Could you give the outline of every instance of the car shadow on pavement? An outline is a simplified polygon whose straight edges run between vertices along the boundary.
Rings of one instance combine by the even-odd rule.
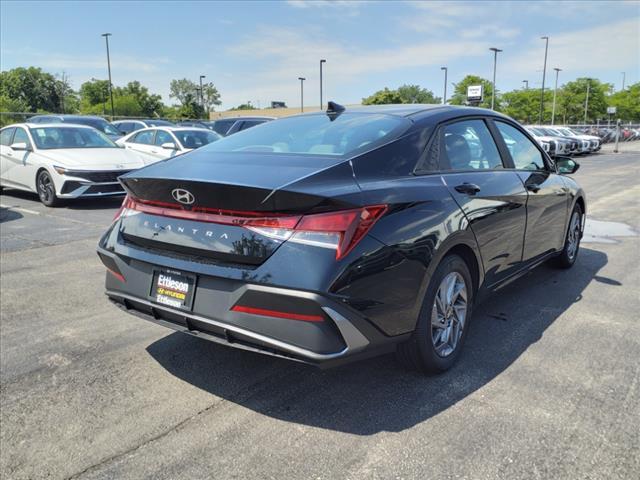
[[[23,216],[22,214],[16,211],[9,208],[1,207],[0,210],[0,223],[4,223],[22,218]]]
[[[528,347],[541,339],[546,329],[573,304],[580,301],[584,290],[608,261],[606,254],[597,250],[582,248],[576,265],[571,270],[559,270],[543,265],[489,298],[475,310],[463,354],[454,368],[445,374],[429,377],[403,370],[396,362],[392,354],[328,370],[322,370],[275,358],[228,348],[184,334],[173,333],[150,345],[147,350],[167,371],[186,382],[221,398],[270,417],[289,422],[359,435],[370,435],[383,431],[403,431],[447,409],[490,382],[517,360]],[[607,279],[616,289],[618,281]],[[240,378],[241,382],[228,380]]]
[[[88,210],[111,209],[117,208],[123,203],[124,195],[119,196],[109,197],[79,198],[81,199],[68,199],[64,200],[60,207],[56,207],[51,209],[53,211],[66,208],[74,210]],[[6,189],[2,193],[8,200],[12,197],[37,202],[40,206],[40,202],[37,194],[20,190]]]

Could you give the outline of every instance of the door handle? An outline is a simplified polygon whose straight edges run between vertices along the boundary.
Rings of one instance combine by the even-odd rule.
[[[542,188],[537,184],[530,184],[526,185],[527,190],[528,190],[534,193],[536,193]]]
[[[153,150],[150,152],[155,154],[159,152],[156,150]]]
[[[461,193],[469,195],[474,195],[479,192],[481,190],[479,186],[475,184],[467,183],[466,182],[462,184],[455,187],[454,186],[455,190]]]
[[[6,155],[9,156],[13,156],[13,153],[9,152],[7,152]]]

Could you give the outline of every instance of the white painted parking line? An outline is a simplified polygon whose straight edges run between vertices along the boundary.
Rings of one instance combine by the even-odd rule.
[[[41,215],[41,212],[36,211],[20,207],[11,206],[2,204],[0,204],[0,208],[5,208],[21,212],[26,213],[37,215]]]

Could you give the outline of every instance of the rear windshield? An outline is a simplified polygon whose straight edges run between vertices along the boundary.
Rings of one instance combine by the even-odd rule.
[[[341,156],[362,150],[370,150],[395,138],[405,131],[411,125],[410,121],[404,118],[390,115],[365,113],[343,113],[332,120],[326,115],[314,115],[285,118],[265,123],[232,135],[206,147],[206,151],[231,152],[289,153],[315,155]]]
[[[145,122],[149,127],[168,126],[172,126],[175,124],[165,120],[156,119],[152,120],[145,120]]]
[[[30,129],[34,141],[38,149],[56,149],[79,148],[117,148],[117,145],[102,133],[96,130],[88,128],[75,127],[36,127]]]
[[[216,141],[222,138],[220,135],[213,131],[199,130],[174,130],[173,133],[178,139],[184,148],[195,149]]]
[[[67,120],[67,123],[73,123],[90,126],[106,134],[111,135],[119,136],[121,135],[115,127],[115,126],[103,119],[78,117],[74,117]]]

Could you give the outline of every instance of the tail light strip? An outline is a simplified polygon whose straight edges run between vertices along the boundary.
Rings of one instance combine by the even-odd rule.
[[[197,207],[187,210],[175,204],[137,199],[127,195],[115,219],[127,214],[128,210],[142,212],[166,217],[244,227],[258,233],[285,241],[312,245],[336,250],[336,259],[341,259],[349,253],[387,210],[387,205],[375,205],[352,209],[324,213],[304,215],[279,214],[269,215],[263,212],[226,210]]]

